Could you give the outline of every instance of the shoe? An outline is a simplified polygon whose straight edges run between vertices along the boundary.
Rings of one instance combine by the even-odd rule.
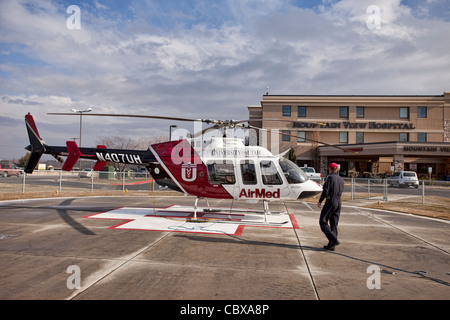
[[[325,244],[324,249],[332,251],[334,251],[336,246],[340,244],[340,243],[337,239],[336,242],[332,242],[330,241],[326,246]]]

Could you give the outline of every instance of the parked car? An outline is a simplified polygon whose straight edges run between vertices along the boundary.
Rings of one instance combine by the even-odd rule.
[[[80,172],[79,173],[79,178],[91,178],[93,174],[93,169],[84,169]]]
[[[320,181],[321,179],[321,173],[316,173],[314,168],[312,167],[300,167],[303,171],[311,180]]]
[[[23,172],[17,167],[13,164],[0,164],[0,172],[1,176],[6,177],[14,175],[20,177]]]
[[[142,177],[140,178],[145,177],[149,176],[147,174],[147,169],[144,167],[140,167],[142,168],[137,168],[135,172],[135,177],[137,178]]]
[[[418,188],[419,183],[418,178],[416,173],[412,171],[400,171],[394,173],[390,180],[390,186],[405,187],[414,186],[412,187]]]

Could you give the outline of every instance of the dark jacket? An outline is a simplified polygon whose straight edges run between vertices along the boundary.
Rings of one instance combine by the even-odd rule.
[[[324,199],[340,198],[344,189],[344,180],[336,173],[331,173],[333,174],[328,175],[326,180],[323,186],[323,190],[319,200],[320,204]]]

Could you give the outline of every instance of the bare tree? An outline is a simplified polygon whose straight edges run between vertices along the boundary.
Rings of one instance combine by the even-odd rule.
[[[136,141],[131,138],[127,137],[119,136],[101,136],[97,138],[96,142],[99,144],[105,145],[107,148],[111,148],[124,149],[134,150],[138,147]]]
[[[137,143],[132,139],[128,137],[118,136],[99,136],[96,141],[97,144],[104,145],[108,148],[113,149],[122,149],[135,150],[137,147]],[[121,163],[109,162],[109,165],[111,165],[116,169],[114,170],[121,172],[125,170],[126,164]]]
[[[162,134],[158,136],[148,137],[139,137],[136,141],[138,147],[136,148],[142,150],[143,150],[147,149],[150,145],[163,142],[168,141],[168,135]]]

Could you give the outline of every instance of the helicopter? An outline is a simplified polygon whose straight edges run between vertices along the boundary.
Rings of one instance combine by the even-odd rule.
[[[110,149],[103,145],[92,147],[79,147],[75,141],[67,141],[65,146],[53,146],[46,144],[39,134],[33,116],[29,113],[24,117],[30,143],[26,148],[31,154],[24,171],[31,174],[43,154],[50,154],[63,164],[62,170],[70,172],[79,159],[88,159],[96,161],[93,171],[101,171],[108,162],[142,165],[146,166],[155,182],[162,186],[196,197],[194,208],[194,219],[196,219],[197,206],[199,199],[223,199],[263,201],[265,217],[269,212],[268,202],[279,200],[294,200],[308,198],[322,193],[322,186],[311,179],[294,163],[283,157],[288,151],[275,155],[263,146],[249,146],[244,143],[244,139],[226,136],[212,137],[199,149],[194,142],[207,131],[203,129],[189,138],[153,144],[144,150]],[[216,129],[244,128],[262,129],[246,124],[251,120],[224,120],[196,119],[143,115],[111,114],[97,114],[93,113],[88,116],[138,117],[163,120],[194,121],[210,124]],[[75,115],[72,113],[49,113],[49,115]],[[65,161],[60,156],[67,157]]]

